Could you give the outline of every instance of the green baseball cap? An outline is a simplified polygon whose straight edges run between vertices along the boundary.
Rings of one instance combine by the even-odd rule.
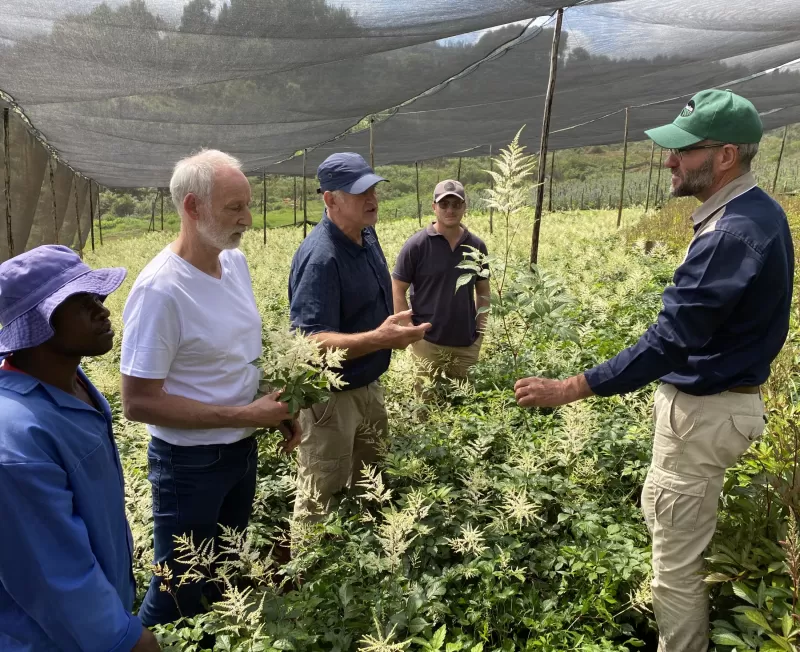
[[[645,131],[646,135],[662,148],[669,149],[680,149],[697,143],[705,139],[734,144],[758,143],[763,136],[763,126],[757,110],[750,101],[728,90],[711,89],[702,91],[693,96],[680,113],[673,123]]]

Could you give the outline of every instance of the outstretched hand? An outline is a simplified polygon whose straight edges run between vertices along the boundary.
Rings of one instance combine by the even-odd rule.
[[[410,344],[420,340],[424,337],[425,332],[431,328],[431,324],[426,322],[417,326],[411,324],[412,309],[394,314],[388,317],[377,330],[382,342],[387,348],[396,349],[404,349]]]
[[[564,380],[557,380],[535,377],[524,378],[517,381],[514,386],[516,402],[522,407],[557,407],[594,395],[583,374]]]

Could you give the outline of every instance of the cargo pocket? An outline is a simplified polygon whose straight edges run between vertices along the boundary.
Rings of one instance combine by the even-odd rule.
[[[662,527],[674,529],[691,531],[695,529],[708,486],[708,478],[681,475],[654,466],[652,470],[652,482],[655,487],[655,518]]]
[[[327,402],[314,404],[309,409],[313,417],[312,425],[315,427],[323,427],[330,421],[333,416],[336,402],[337,402],[337,393],[331,393]]]
[[[750,443],[761,437],[765,429],[766,424],[764,416],[742,415],[733,414],[732,418],[735,430]]]

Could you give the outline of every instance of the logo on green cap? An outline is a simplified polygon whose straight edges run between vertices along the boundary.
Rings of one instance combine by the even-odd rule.
[[[693,113],[695,109],[695,105],[694,100],[690,100],[680,113],[680,117],[689,117]]]

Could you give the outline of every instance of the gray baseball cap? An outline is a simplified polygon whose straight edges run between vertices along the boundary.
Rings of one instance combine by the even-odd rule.
[[[443,198],[449,195],[452,195],[466,201],[466,195],[464,187],[459,181],[453,180],[444,180],[437,184],[434,191],[434,202],[437,203]]]

